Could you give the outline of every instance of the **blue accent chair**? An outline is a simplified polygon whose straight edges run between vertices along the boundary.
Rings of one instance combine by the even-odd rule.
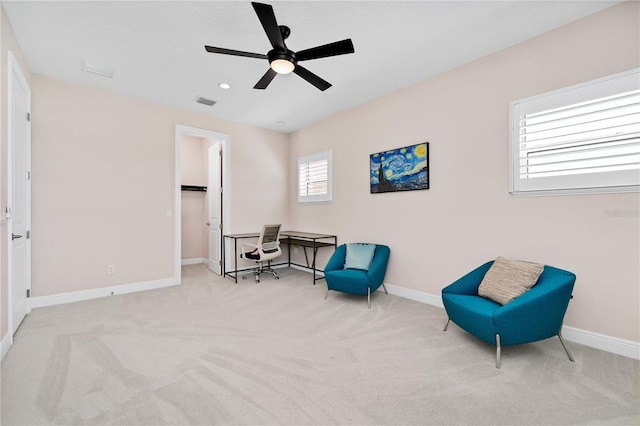
[[[338,247],[328,262],[324,270],[325,279],[327,284],[327,292],[325,295],[325,301],[330,290],[334,290],[357,295],[367,295],[368,307],[371,308],[371,293],[375,292],[381,285],[387,295],[388,293],[383,282],[387,267],[390,251],[389,247],[385,245],[376,245],[373,259],[368,271],[355,269],[344,269],[346,254],[346,245],[344,244]]]
[[[459,279],[442,290],[442,299],[448,318],[444,328],[445,332],[451,320],[467,332],[488,343],[496,346],[496,368],[500,369],[500,360],[501,346],[516,345],[542,340],[557,335],[570,360],[574,361],[561,335],[562,322],[571,298],[576,276],[571,272],[546,265],[536,284],[528,291],[505,305],[501,305],[478,295],[478,288],[486,273],[494,262],[490,261],[481,266]]]

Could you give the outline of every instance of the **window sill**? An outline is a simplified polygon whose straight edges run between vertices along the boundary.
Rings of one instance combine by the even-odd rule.
[[[562,189],[550,190],[537,190],[517,191],[511,190],[510,194],[515,197],[527,197],[550,196],[577,195],[582,195],[622,193],[629,193],[640,192],[640,186],[624,186],[620,187],[611,187],[589,188]]]

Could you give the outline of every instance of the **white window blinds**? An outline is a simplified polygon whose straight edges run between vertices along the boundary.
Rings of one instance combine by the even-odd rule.
[[[331,150],[298,159],[298,202],[311,202],[330,201],[332,196],[331,192]]]
[[[512,103],[511,108],[511,191],[515,193],[522,192],[563,191],[586,192],[637,191],[640,183],[640,76],[636,70],[630,72]]]

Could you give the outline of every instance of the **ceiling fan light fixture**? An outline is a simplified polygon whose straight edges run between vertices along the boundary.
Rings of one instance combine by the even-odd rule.
[[[286,59],[275,59],[270,63],[270,67],[277,73],[282,74],[288,74],[293,71],[295,67],[294,63],[293,63]]]

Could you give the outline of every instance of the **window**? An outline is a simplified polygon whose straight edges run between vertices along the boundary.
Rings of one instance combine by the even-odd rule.
[[[332,189],[331,168],[332,152],[329,150],[320,153],[304,157],[298,158],[298,202],[320,202],[332,200]]]
[[[640,190],[640,70],[634,70],[515,102],[510,104],[510,149],[510,191],[514,194],[545,194],[599,192],[627,192]]]

